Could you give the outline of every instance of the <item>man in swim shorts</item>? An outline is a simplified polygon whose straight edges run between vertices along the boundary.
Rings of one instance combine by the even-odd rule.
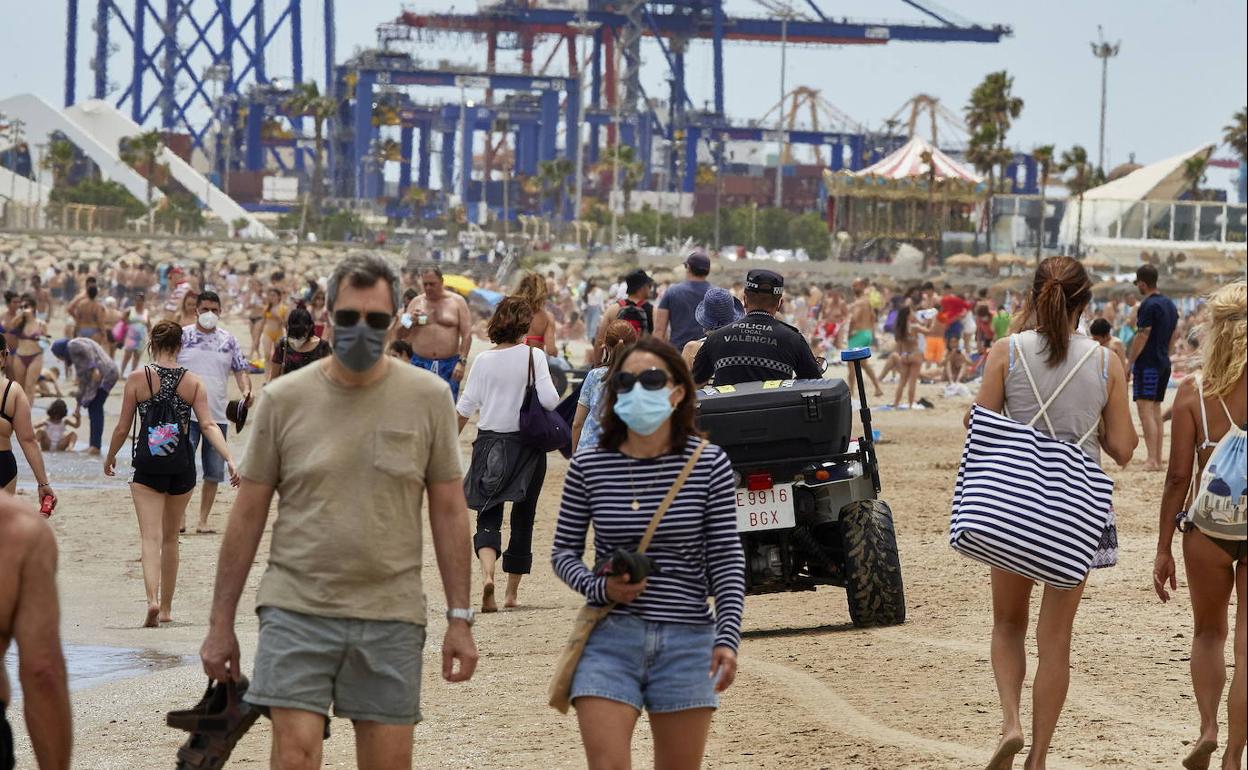
[[[420,278],[423,294],[414,298],[409,304],[396,336],[409,342],[414,351],[411,363],[436,374],[450,385],[453,398],[457,400],[459,385],[463,378],[472,343],[470,311],[464,298],[455,293],[446,291],[442,273],[437,266],[421,269]]]
[[[29,505],[9,494],[0,498],[0,582],[0,659],[4,659],[10,640],[17,643],[18,676],[22,685],[27,728],[36,766],[49,770],[66,770],[70,767],[72,740],[71,714],[66,671],[59,634],[59,608],[56,582],[57,546],[52,530]],[[12,733],[4,715],[13,695],[4,666],[0,666],[0,770],[12,770],[15,766]]]
[[[855,298],[849,307],[849,332],[847,340],[847,348],[871,347],[874,342],[874,333],[877,317],[876,309],[872,305],[867,292],[868,284],[866,280],[860,278],[853,281],[852,288]],[[882,397],[883,393],[878,376],[869,362],[864,360],[861,368],[866,372],[874,387],[876,397]],[[850,366],[848,370],[848,383],[852,397],[857,391],[855,367]]]

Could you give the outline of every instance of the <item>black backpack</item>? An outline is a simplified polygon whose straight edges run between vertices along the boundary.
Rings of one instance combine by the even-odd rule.
[[[189,420],[180,419],[174,404],[169,401],[159,403],[149,402],[135,436],[132,454],[132,465],[134,469],[143,473],[159,475],[172,475],[185,472],[193,461],[189,438]],[[159,390],[152,388],[150,367],[145,367],[145,374],[154,399]],[[174,392],[180,383],[185,370],[173,385]]]
[[[615,320],[622,320],[628,322],[636,329],[639,337],[649,335],[653,330],[653,325],[648,307],[636,304],[631,300],[619,300],[620,309]]]

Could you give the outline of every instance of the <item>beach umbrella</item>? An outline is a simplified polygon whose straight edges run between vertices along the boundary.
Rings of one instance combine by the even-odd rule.
[[[1095,255],[1084,258],[1082,262],[1085,269],[1100,271],[1115,269],[1115,265],[1102,255]]]
[[[486,289],[478,288],[468,292],[467,299],[470,308],[475,311],[483,315],[491,315],[498,304],[505,296],[503,293]]]
[[[468,276],[448,274],[444,276],[444,284],[446,288],[462,296],[467,297],[470,293],[478,288],[474,281]]]
[[[1096,284],[1092,287],[1093,296],[1098,299],[1104,299],[1124,293],[1129,290],[1134,290],[1134,287],[1130,284],[1112,281],[1103,281]]]
[[[1198,289],[1194,284],[1182,279],[1168,275],[1160,278],[1158,282],[1158,289],[1165,294],[1173,296],[1191,296],[1198,293]]]
[[[1026,288],[1031,282],[1030,278],[1023,276],[1014,276],[999,281],[990,287],[993,292],[1002,292],[1009,291],[1014,292],[1021,291]]]

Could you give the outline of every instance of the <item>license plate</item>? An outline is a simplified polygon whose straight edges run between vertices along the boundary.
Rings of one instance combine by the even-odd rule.
[[[758,531],[776,529],[791,528],[795,526],[795,515],[792,484],[777,484],[770,489],[753,491],[743,488],[736,489],[738,532]]]

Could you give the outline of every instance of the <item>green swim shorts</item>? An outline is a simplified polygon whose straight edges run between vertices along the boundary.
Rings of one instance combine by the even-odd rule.
[[[853,348],[870,347],[873,342],[873,332],[869,329],[860,329],[850,333],[847,342],[848,348]]]

